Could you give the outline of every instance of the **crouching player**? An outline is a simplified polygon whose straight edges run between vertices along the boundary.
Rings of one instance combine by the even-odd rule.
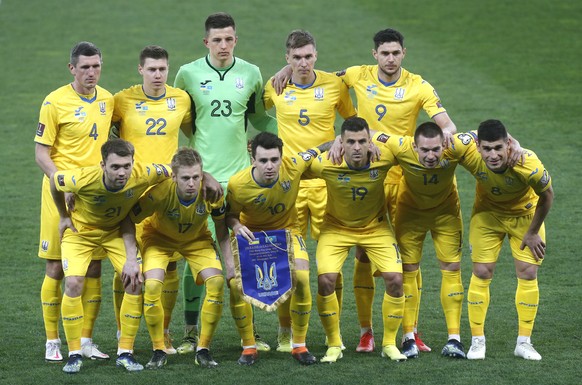
[[[218,365],[210,355],[209,347],[222,313],[224,284],[220,259],[207,225],[208,214],[212,216],[215,226],[218,241],[222,254],[227,260],[231,260],[228,232],[225,223],[225,207],[224,200],[220,199],[215,203],[205,200],[200,192],[203,178],[202,160],[198,152],[190,148],[181,147],[171,161],[172,178],[160,183],[145,194],[133,208],[129,216],[136,224],[144,220],[142,240],[145,279],[144,312],[146,323],[152,340],[154,353],[146,368],[156,369],[166,365],[166,357],[164,339],[164,312],[161,299],[163,282],[168,264],[184,257],[193,272],[197,284],[205,284],[206,294],[201,313],[201,325],[195,363],[208,369]]]

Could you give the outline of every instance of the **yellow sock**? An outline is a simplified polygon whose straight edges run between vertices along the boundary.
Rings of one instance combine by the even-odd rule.
[[[62,293],[61,284],[61,280],[57,280],[45,275],[41,288],[41,301],[44,324],[46,336],[47,340],[51,340],[58,339],[59,337],[58,323],[60,315]]]
[[[355,260],[353,278],[354,294],[360,328],[372,328],[372,308],[375,291],[375,281],[371,269],[371,263],[363,263],[356,259]]]
[[[164,311],[161,300],[163,283],[159,280],[155,279],[146,279],[145,284],[145,290],[143,304],[144,314],[145,320],[153,346],[153,350],[165,350],[164,337]]]
[[[397,298],[384,293],[382,305],[383,327],[384,329],[382,346],[392,345],[396,345],[396,335],[401,324],[404,312],[404,308],[405,300],[404,295]]]
[[[222,275],[215,275],[205,280],[206,293],[202,307],[200,319],[201,323],[198,346],[200,348],[209,348],[213,336],[222,314],[224,295],[224,279]]]
[[[519,328],[518,335],[529,337],[531,336],[536,316],[539,303],[539,291],[537,279],[531,280],[518,279],[518,284],[515,298],[515,302],[518,315],[518,322]]]
[[[133,351],[134,342],[138,331],[142,312],[143,302],[143,295],[137,295],[125,293],[121,307],[120,316],[121,314],[121,335],[118,345],[120,349]]]
[[[416,332],[417,325],[418,325],[420,306],[422,294],[422,288],[423,284],[421,268],[419,267],[417,276],[416,277],[418,293],[416,303],[416,305],[414,323],[414,331]]]
[[[341,345],[339,317],[339,306],[335,292],[327,296],[317,295],[317,305],[320,318],[325,332],[328,339],[328,347],[340,347]]]
[[[82,295],[84,318],[82,333],[81,337],[88,338],[92,338],[95,321],[99,313],[101,302],[101,278],[96,278],[86,277],[84,281],[84,287]]]
[[[312,298],[309,279],[309,270],[296,270],[297,282],[297,287],[291,299],[292,336],[293,344],[305,344],[307,332],[309,324],[310,314],[312,306]]]
[[[254,346],[255,342],[252,319],[253,321],[253,310],[251,305],[243,301],[241,295],[240,288],[235,287],[235,279],[231,280],[230,297],[230,305],[231,313],[243,342],[243,346]]]
[[[338,318],[341,314],[343,303],[343,276],[342,272],[339,272],[337,278],[335,287],[335,291],[338,304]]]
[[[80,351],[81,349],[81,333],[83,326],[83,306],[81,296],[72,298],[65,294],[62,299],[61,311],[64,331],[66,336],[69,352]]]
[[[120,311],[123,299],[125,293],[123,284],[117,272],[114,272],[113,283],[112,282],[113,294],[113,303],[116,321],[117,323],[117,330],[121,330],[120,315]]]
[[[490,294],[489,287],[492,279],[481,279],[473,274],[471,278],[470,285],[468,291],[468,313],[472,336],[484,336],[484,325],[490,300]]]
[[[442,277],[440,299],[441,297],[441,303],[444,313],[448,331],[448,334],[460,334],[460,325],[462,306],[464,295],[464,289],[462,283],[460,270],[458,271],[449,271],[441,270]]]
[[[291,298],[290,298],[282,304],[277,308],[277,312],[279,324],[280,327],[287,328],[291,328]]]
[[[177,270],[172,270],[166,272],[162,290],[162,294],[161,299],[164,312],[164,329],[168,329],[171,319],[173,310],[175,306],[178,294],[179,288],[179,278]]]
[[[414,328],[417,320],[417,314],[419,294],[417,283],[418,270],[414,271],[403,271],[403,288],[405,300],[404,310],[402,324],[403,333],[410,333],[414,332]]]

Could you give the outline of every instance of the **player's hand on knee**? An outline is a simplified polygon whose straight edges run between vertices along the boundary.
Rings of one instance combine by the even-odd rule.
[[[131,291],[136,291],[140,287],[143,282],[143,276],[140,269],[139,265],[137,261],[126,261],[123,268],[122,273],[122,281],[125,288],[129,287]]]
[[[526,246],[530,249],[536,261],[540,261],[544,258],[546,249],[546,244],[542,241],[541,237],[537,234],[525,233],[524,237],[520,246],[520,250],[524,250]]]

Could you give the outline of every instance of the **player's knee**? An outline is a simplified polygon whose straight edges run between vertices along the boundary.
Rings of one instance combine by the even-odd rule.
[[[65,294],[68,296],[73,298],[81,296],[84,284],[84,277],[76,276],[70,276],[66,277],[65,284]]]
[[[303,298],[309,296],[310,296],[310,292],[309,271],[307,270],[296,270],[296,274],[297,282],[296,290],[294,294],[297,297]]]
[[[399,273],[383,273],[383,275],[386,287],[386,293],[393,297],[399,297],[403,295],[403,274]]]
[[[148,298],[148,300],[154,302],[160,299],[162,291],[163,285],[162,281],[155,279],[146,279],[145,283],[145,287],[144,298]]]
[[[210,296],[222,298],[224,290],[224,277],[221,275],[216,275],[206,279],[204,283],[206,288],[207,295],[212,295]]]
[[[419,269],[419,264],[417,263],[413,264],[403,264],[402,267],[403,271],[411,272],[416,271]]]
[[[88,267],[86,274],[87,277],[93,278],[97,278],[101,277],[101,271],[102,265],[100,260],[94,260],[92,261],[91,261]]]
[[[59,260],[46,260],[45,273],[48,276],[56,280],[61,280],[64,278],[64,274],[62,266],[62,262],[59,258]]]
[[[474,263],[473,266],[473,274],[477,277],[481,279],[492,279],[495,267],[495,263]]]
[[[322,274],[318,276],[318,290],[319,294],[325,296],[329,295],[333,293],[335,289],[335,285],[337,277],[337,274],[327,273],[329,274]]]

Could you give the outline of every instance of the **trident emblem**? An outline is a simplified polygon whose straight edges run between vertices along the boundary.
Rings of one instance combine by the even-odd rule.
[[[271,265],[269,270],[265,260],[263,263],[263,270],[259,265],[255,265],[256,276],[257,284],[257,289],[263,289],[267,291],[271,290],[274,287],[278,287],[277,279],[276,264],[274,261]]]

